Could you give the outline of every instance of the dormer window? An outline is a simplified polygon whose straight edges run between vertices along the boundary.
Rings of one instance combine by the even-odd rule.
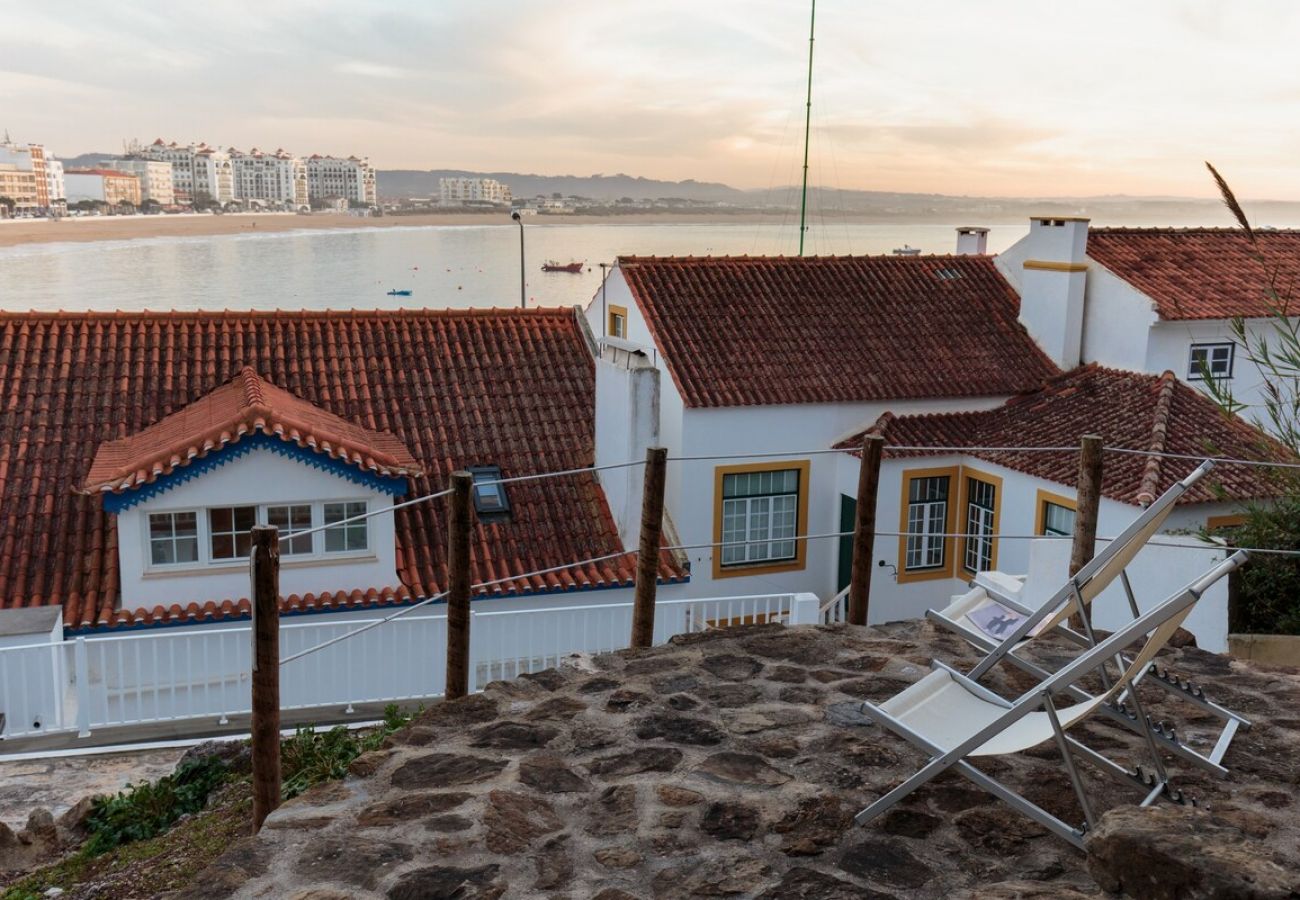
[[[500,466],[478,466],[468,468],[474,480],[473,498],[476,512],[480,521],[508,521],[512,513],[505,485],[500,483],[502,475]]]
[[[198,562],[199,553],[197,516],[193,511],[152,514],[149,518],[150,563],[155,566]]]

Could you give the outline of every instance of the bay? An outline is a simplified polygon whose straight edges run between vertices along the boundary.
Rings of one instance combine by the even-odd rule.
[[[520,305],[519,227],[508,225],[390,227],[24,245],[0,249],[0,309],[16,310],[352,309],[410,307],[512,307]],[[600,262],[612,263],[619,255],[793,255],[797,249],[797,224],[526,224],[524,273],[529,306],[568,306],[587,303],[600,284]],[[956,244],[954,226],[939,224],[865,224],[844,222],[810,231],[806,244],[809,255],[887,253],[906,245],[934,253],[950,253]],[[989,251],[1001,250],[1024,234],[1023,226],[1003,225],[991,230]],[[546,259],[585,262],[581,274],[544,273],[539,269]],[[387,290],[412,290],[410,297],[390,297]]]

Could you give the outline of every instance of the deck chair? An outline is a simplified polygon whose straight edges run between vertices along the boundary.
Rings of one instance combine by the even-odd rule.
[[[1133,685],[1186,617],[1200,596],[1214,583],[1242,565],[1249,556],[1241,550],[1157,606],[1091,648],[1011,703],[948,666],[936,663],[930,673],[879,707],[865,701],[861,712],[932,756],[929,764],[855,816],[858,825],[870,822],[926,783],[951,768],[1081,849],[1084,835],[1097,819],[1073,757],[1077,755],[1118,779],[1147,791],[1141,805],[1150,805],[1163,795],[1180,803],[1184,798],[1171,788],[1150,724],[1143,726],[1152,760],[1152,772],[1128,770],[1066,735],[1067,729],[1085,719],[1127,688],[1138,705]],[[1008,755],[1035,747],[1054,737],[1085,819],[1081,826],[1072,827],[976,768],[968,761],[971,757]],[[1131,644],[1146,636],[1146,641],[1110,688],[1075,705],[1058,709],[1052,697],[1114,659]]]
[[[1178,499],[1214,466],[1209,459],[1171,487],[1037,609],[1030,609],[1021,599],[1022,581],[1000,572],[977,573],[971,590],[940,610],[927,610],[926,617],[939,626],[958,634],[987,655],[968,675],[976,681],[1003,659],[1040,679],[1049,673],[1016,652],[1036,637],[1051,632],[1087,648],[1097,644],[1086,616],[1083,635],[1068,628],[1068,616],[1088,605],[1119,577],[1135,620],[1140,612],[1125,569],[1166,520]],[[1181,679],[1153,664],[1137,678],[1154,684],[1218,717],[1224,723],[1209,754],[1203,754],[1180,741],[1176,730],[1161,723],[1154,728],[1155,740],[1173,755],[1223,778],[1228,774],[1221,762],[1238,730],[1251,727],[1246,718],[1208,699],[1200,686]],[[1102,714],[1137,732],[1146,730],[1138,721],[1128,691],[1123,691],[1100,709]],[[1081,703],[1090,698],[1076,686],[1070,685],[1064,694]],[[1109,676],[1102,669],[1103,681],[1109,687]]]

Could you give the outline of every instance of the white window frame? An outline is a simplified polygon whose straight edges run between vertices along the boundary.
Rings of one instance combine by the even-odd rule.
[[[770,470],[755,472],[729,472],[722,475],[722,545],[718,548],[722,568],[736,568],[797,562],[799,549],[797,537],[801,496],[806,489],[801,469],[792,467],[775,467]],[[725,493],[728,477],[794,473],[795,490],[729,497]],[[775,525],[777,516],[781,517],[781,525]],[[741,541],[753,543],[732,543]]]
[[[204,511],[191,509],[155,510],[144,516],[145,568],[164,569],[190,568],[201,564],[203,552],[201,519]],[[174,556],[176,540],[174,516],[186,514],[194,516],[195,522],[195,531],[193,539],[196,545],[196,561],[175,561],[168,563],[154,562],[153,551],[155,539],[152,532],[153,516],[171,516],[171,534],[168,538],[158,539],[172,542]]]
[[[232,502],[209,506],[191,506],[145,510],[141,518],[142,561],[144,575],[182,572],[223,571],[246,568],[248,557],[214,559],[211,554],[211,532],[209,514],[212,509],[252,506],[256,508],[255,525],[268,525],[268,510],[272,507],[310,506],[313,528],[324,523],[324,506],[336,504],[363,504],[367,513],[374,512],[369,498],[352,496],[313,500],[290,500],[265,503]],[[179,513],[190,513],[195,516],[198,545],[198,560],[193,562],[153,563],[151,524],[154,515],[174,515]],[[282,553],[283,562],[294,564],[353,559],[361,560],[376,558],[377,552],[374,546],[375,535],[368,518],[354,524],[364,526],[366,549],[326,551],[325,531],[318,531],[306,537],[312,542],[310,553]]]
[[[1232,379],[1235,362],[1235,342],[1227,341],[1225,342],[1204,342],[1192,343],[1189,348],[1188,365],[1188,380],[1197,381],[1202,381],[1206,380],[1197,361],[1197,351],[1204,351],[1206,364],[1209,369],[1209,375],[1212,380]],[[1215,355],[1217,351],[1227,350],[1226,371],[1215,371]]]
[[[905,545],[904,572],[925,572],[945,569],[946,564],[946,552],[947,538],[940,536],[946,533],[949,504],[952,498],[953,476],[945,474],[911,477],[908,482],[907,531]],[[929,499],[911,500],[913,488],[917,483],[945,481],[944,499]]]
[[[968,571],[976,573],[991,570],[993,561],[994,529],[997,504],[997,485],[977,478],[967,477],[966,534],[962,565]],[[988,505],[983,504],[983,497],[977,498],[977,493],[986,492]]]

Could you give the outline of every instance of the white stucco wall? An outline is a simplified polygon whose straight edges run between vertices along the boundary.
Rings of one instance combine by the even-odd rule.
[[[1039,490],[1073,499],[1074,486],[1058,484],[978,460],[957,456],[886,460],[882,464],[877,507],[877,531],[900,531],[903,475],[907,470],[963,466],[963,475],[981,473],[1003,479],[999,505],[998,534],[1007,535],[1035,535]],[[926,609],[945,606],[954,594],[964,591],[970,576],[957,557],[953,577],[899,584],[894,570],[901,568],[898,537],[878,536],[874,544],[870,622],[875,623],[922,616]],[[1157,555],[1147,550],[1147,556],[1161,561],[1142,565],[1144,595],[1159,595],[1161,599],[1186,582],[1188,573],[1204,562],[1202,570],[1211,564],[1192,550],[1177,549]],[[996,569],[1013,575],[1030,572],[1032,547],[1045,544],[1061,544],[1068,565],[1070,540],[1007,538],[996,541]],[[1178,505],[1168,518],[1164,532],[1193,531],[1206,524],[1208,517],[1239,512],[1239,506],[1229,503]],[[1099,511],[1098,536],[1104,538],[1117,535],[1141,513],[1138,507],[1103,498]],[[836,466],[835,494],[855,495],[858,476],[858,460],[844,453]],[[1226,598],[1221,611],[1213,602],[1205,605],[1207,619],[1197,621],[1208,639],[1221,633],[1226,637]],[[1111,591],[1105,595],[1109,611],[1112,597],[1124,603],[1122,593]],[[957,532],[965,532],[964,510],[958,509]],[[961,541],[953,541],[949,553],[961,554]],[[1175,565],[1173,554],[1188,554],[1187,559]],[[1066,578],[1063,572],[1053,586],[1058,587]],[[1040,563],[1037,574],[1040,579],[1045,570]],[[837,557],[829,561],[833,572]]]
[[[644,459],[648,447],[659,445],[659,389],[660,371],[639,355],[603,343],[596,364],[596,398],[595,423],[596,467],[602,467]],[[643,467],[632,466],[602,471],[600,475],[601,484],[624,546],[633,546],[637,542],[644,474]]]
[[[247,597],[251,593],[247,561],[197,566],[185,570],[148,567],[147,523],[149,513],[225,506],[322,501],[366,500],[371,511],[393,505],[393,498],[346,479],[290,459],[260,447],[190,481],[186,481],[117,515],[122,605],[128,607],[180,604]],[[369,518],[368,552],[355,556],[301,560],[282,555],[280,579],[282,595],[343,591],[390,586],[397,583],[393,515],[383,514]]]
[[[1171,370],[1180,378],[1199,390],[1203,390],[1203,382],[1190,380],[1190,349],[1192,344],[1236,342],[1229,325],[1226,320],[1207,320],[1203,321],[1160,321],[1152,329],[1145,362],[1148,371],[1157,372]],[[1237,344],[1231,384],[1235,399],[1252,407],[1241,415],[1248,420],[1264,414],[1264,376],[1256,365],[1248,360],[1244,348]],[[1270,321],[1257,319],[1246,322],[1248,338],[1252,344],[1262,336],[1272,349],[1278,349],[1274,328]]]
[[[1103,266],[1090,262],[1086,275],[1085,312],[1083,335],[1083,361],[1100,363],[1105,366],[1136,371],[1151,371],[1147,361],[1147,350],[1152,328],[1158,321],[1153,302]]]

